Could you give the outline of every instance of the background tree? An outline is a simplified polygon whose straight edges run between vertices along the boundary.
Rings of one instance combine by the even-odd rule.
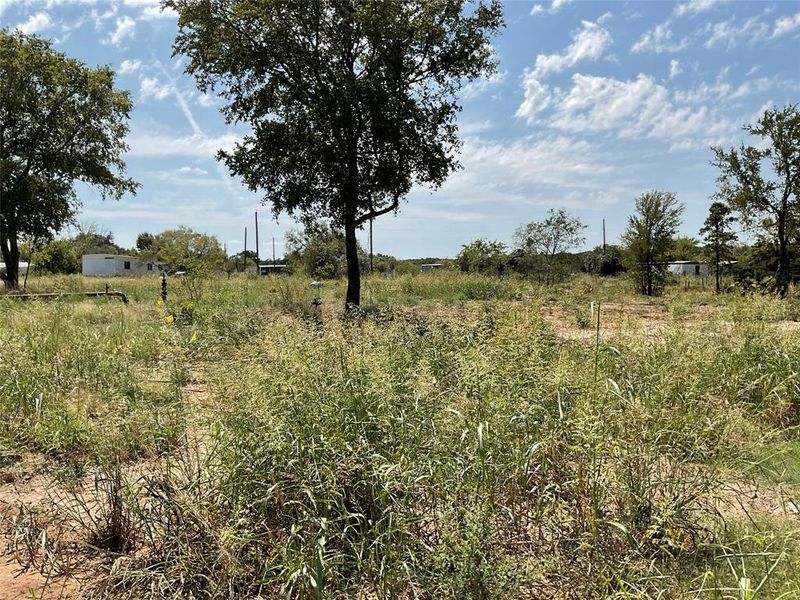
[[[556,260],[559,255],[583,243],[584,239],[580,232],[587,227],[577,218],[570,215],[563,209],[549,209],[547,218],[540,222],[532,222],[521,226],[515,234],[516,247],[528,257],[535,258],[540,256],[544,264],[546,282],[550,284],[554,280]]]
[[[674,240],[667,254],[667,260],[672,261],[700,261],[703,257],[703,249],[695,238],[688,237],[679,237]]]
[[[168,230],[156,235],[153,247],[153,251],[159,262],[164,262],[172,271],[186,271],[199,276],[221,269],[225,262],[226,258],[223,248],[216,237],[197,232],[187,227],[180,227],[173,230]]]
[[[155,236],[148,232],[143,232],[138,235],[135,243],[136,249],[139,253],[143,254],[147,254],[152,253],[155,243]]]
[[[101,231],[94,224],[87,227],[79,226],[78,233],[67,239],[79,259],[86,254],[124,254],[124,249],[115,243],[113,233],[109,231],[105,232]]]
[[[34,271],[38,273],[61,274],[76,274],[81,272],[81,258],[75,250],[74,245],[70,239],[60,239],[51,241],[35,251]]]
[[[173,49],[188,56],[187,72],[195,76],[201,91],[219,85],[228,103],[223,110],[228,122],[249,122],[253,129],[232,152],[218,152],[218,157],[254,191],[261,190],[277,216],[282,210],[299,217],[306,226],[323,217],[344,231],[348,281],[346,305],[360,303],[360,271],[356,231],[369,220],[395,210],[414,184],[440,185],[457,164],[454,151],[458,146],[456,93],[464,84],[495,69],[489,39],[503,25],[499,2],[471,4],[465,11],[466,0],[398,0],[390,2],[270,0],[166,0],[165,5],[179,12],[179,32]]]
[[[293,271],[304,273],[312,277],[323,279],[335,279],[347,275],[346,250],[345,234],[325,223],[318,223],[302,231],[289,231],[286,235],[286,259]],[[359,244],[357,251],[362,267],[367,261],[367,256]]]
[[[255,251],[251,250],[241,251],[229,257],[228,260],[232,262],[232,268],[231,272],[244,272],[249,270],[258,272],[258,266],[259,262],[257,257]]]
[[[505,243],[497,241],[491,241],[484,239],[478,239],[469,244],[463,246],[455,260],[455,264],[462,272],[473,272],[488,275],[498,275],[504,272],[507,260]]]
[[[762,140],[757,146],[742,145],[727,152],[720,147],[711,148],[716,156],[713,163],[721,172],[718,178],[719,190],[716,196],[738,212],[746,225],[755,229],[775,246],[776,257],[774,289],[780,296],[785,296],[792,278],[791,243],[797,236],[800,223],[800,113],[796,105],[766,110],[755,125],[744,125],[744,131]],[[767,163],[771,166],[772,174],[764,174]]]
[[[643,194],[635,200],[635,213],[629,217],[627,229],[621,237],[625,246],[630,270],[636,273],[642,294],[650,296],[659,291],[663,282],[667,254],[673,244],[673,239],[677,231],[684,208],[672,193],[654,190]]]
[[[605,249],[601,246],[597,246],[589,253],[584,258],[583,270],[588,273],[603,276],[613,276],[625,271],[625,267],[623,263],[623,252],[619,245],[612,244],[608,244]]]
[[[7,287],[16,287],[18,283],[21,235],[37,239],[48,239],[72,220],[79,205],[73,186],[77,180],[99,188],[104,197],[118,198],[127,192],[134,193],[138,185],[124,176],[125,166],[121,156],[128,149],[124,142],[131,105],[128,93],[114,89],[114,74],[109,67],[91,68],[54,50],[50,41],[0,28],[0,250],[7,269],[3,278]]]
[[[721,292],[721,270],[720,266],[722,261],[728,259],[732,256],[732,244],[737,238],[736,234],[732,232],[730,228],[735,219],[729,206],[721,202],[713,202],[709,209],[709,214],[700,232],[706,244],[705,251],[714,259],[715,270],[716,292]]]

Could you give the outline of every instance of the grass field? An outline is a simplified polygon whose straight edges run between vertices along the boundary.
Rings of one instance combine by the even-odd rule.
[[[168,304],[160,304],[158,279],[111,280],[131,301],[73,299],[25,303],[0,297],[0,525],[5,553],[0,562],[0,598],[306,598],[487,599],[604,598],[771,599],[800,597],[800,293],[785,301],[758,295],[723,295],[675,284],[660,298],[646,300],[631,293],[627,280],[580,277],[555,287],[446,272],[427,275],[365,279],[363,315],[345,318],[340,308],[345,282],[324,282],[319,310],[310,305],[315,293],[304,278],[223,278],[207,281],[171,280]],[[28,291],[102,289],[104,281],[76,277],[31,278]]]

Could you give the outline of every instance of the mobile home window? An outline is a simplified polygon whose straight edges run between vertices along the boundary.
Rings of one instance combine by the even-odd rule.
[[[152,271],[153,269],[153,265],[152,263],[148,263],[147,265],[147,269],[148,271]]]
[[[126,270],[130,270],[131,266],[130,261],[124,261],[124,269]]]

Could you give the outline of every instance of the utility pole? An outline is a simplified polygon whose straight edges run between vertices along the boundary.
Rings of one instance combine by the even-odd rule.
[[[260,274],[260,265],[259,242],[258,217],[258,213],[259,212],[255,211],[255,244],[256,260],[256,264],[257,274],[261,275]]]
[[[369,223],[369,262],[370,266],[369,271],[371,276],[373,273],[373,218],[370,218]]]
[[[242,254],[243,258],[243,272],[246,272],[247,244],[247,228],[245,225],[244,232],[244,249]]]
[[[607,254],[606,253],[606,232],[605,223],[605,219],[604,217],[602,221],[603,237],[603,255]]]

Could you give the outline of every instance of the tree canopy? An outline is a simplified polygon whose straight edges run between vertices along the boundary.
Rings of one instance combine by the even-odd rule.
[[[128,131],[128,119],[132,106],[129,94],[114,88],[114,72],[108,67],[91,68],[54,50],[50,41],[16,31],[0,30],[0,248],[6,267],[5,283],[13,288],[18,284],[19,242],[22,235],[46,240],[71,221],[80,203],[73,186],[78,181],[97,187],[105,198],[119,199],[124,193],[135,193],[138,184],[124,176],[125,166],[122,156],[127,149],[124,139]]]
[[[454,152],[459,146],[455,116],[459,109],[456,94],[465,83],[495,69],[489,38],[503,25],[499,2],[468,4],[466,0],[397,0],[393,2],[269,0],[166,0],[165,5],[179,12],[179,32],[173,49],[189,58],[186,71],[195,76],[202,91],[217,87],[228,103],[223,110],[228,122],[248,122],[253,130],[230,152],[218,152],[218,157],[254,191],[261,191],[277,217],[282,210],[299,217],[307,226],[321,218],[344,231],[348,272],[347,305],[360,303],[360,272],[355,231],[369,220],[395,210],[414,184],[438,186],[457,165]]]
[[[621,238],[625,245],[629,267],[638,277],[638,283],[642,294],[652,296],[660,289],[665,269],[665,262],[668,252],[672,247],[684,208],[673,193],[654,190],[638,196],[635,202],[635,213],[629,217],[627,228]]]
[[[507,257],[505,253],[506,247],[502,242],[483,239],[478,239],[469,244],[464,245],[455,260],[456,265],[462,272],[475,272],[487,275],[497,275],[503,273],[506,268]]]
[[[713,202],[709,209],[709,214],[703,226],[700,230],[700,235],[704,236],[706,254],[714,260],[716,289],[718,294],[721,290],[721,261],[731,258],[732,252],[731,246],[738,236],[730,230],[732,224],[734,220],[729,206],[721,202]]]
[[[216,237],[195,231],[187,227],[180,227],[172,230],[167,230],[156,235],[152,248],[153,254],[162,262],[169,266],[173,270],[189,271],[195,274],[205,274],[223,267],[226,257],[222,246]]]
[[[577,218],[570,215],[563,209],[549,209],[545,220],[537,222],[533,222],[520,226],[515,235],[516,246],[528,260],[540,258],[544,261],[546,283],[552,283],[554,279],[554,269],[557,255],[565,252],[583,243],[584,239],[580,232],[587,227]]]
[[[742,145],[727,151],[720,147],[714,147],[715,160],[713,164],[720,169],[717,198],[738,212],[745,224],[758,231],[776,250],[775,272],[773,288],[780,295],[786,295],[792,276],[791,245],[800,235],[800,112],[796,105],[766,110],[755,125],[744,125],[744,131],[762,141],[756,145]]]

